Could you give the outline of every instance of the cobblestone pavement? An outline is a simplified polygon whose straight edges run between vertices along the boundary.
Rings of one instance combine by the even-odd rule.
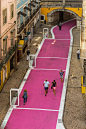
[[[72,51],[72,55],[70,69],[68,82],[67,89],[66,99],[64,113],[63,122],[66,129],[86,129],[86,121],[85,123],[86,117],[86,96],[84,95],[82,95],[81,90],[81,75],[83,75],[83,71],[82,67],[81,60],[77,60],[77,56],[76,54],[77,50],[80,46],[80,32],[77,28],[73,29],[74,42]]]
[[[26,72],[29,67],[29,63],[30,62],[26,61],[26,51],[25,53],[18,64],[17,69],[18,70],[14,70],[14,71],[4,86],[2,92],[0,94],[0,126],[10,106],[10,89],[13,88],[19,88],[19,87]],[[35,54],[37,49],[39,46],[43,37],[43,28],[49,28],[49,31],[52,27],[52,25],[42,24],[41,25],[41,26],[38,30],[36,34],[34,35],[33,39],[30,44],[28,48],[30,49],[31,54]],[[49,38],[53,38],[51,36],[51,32],[49,35]]]

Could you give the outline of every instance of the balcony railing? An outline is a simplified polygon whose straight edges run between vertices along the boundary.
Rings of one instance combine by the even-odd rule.
[[[39,5],[36,10],[32,13],[30,17],[29,16],[27,20],[26,18],[25,24],[24,22],[20,27],[20,28],[17,29],[17,34],[19,34],[30,21],[33,17],[34,15],[35,17],[35,15],[39,10],[41,7],[41,5]]]
[[[5,54],[7,55],[2,57],[2,61],[0,63],[0,72],[4,64],[6,64],[6,63],[12,55],[17,48],[18,47],[18,43],[19,42],[15,43],[16,44],[12,46],[14,47],[9,48],[11,49]]]

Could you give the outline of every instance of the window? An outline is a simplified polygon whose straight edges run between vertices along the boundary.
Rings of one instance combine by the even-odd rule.
[[[3,24],[4,26],[7,22],[7,9],[4,9],[3,12]]]
[[[3,55],[5,56],[7,52],[7,39],[3,40]]]
[[[41,15],[41,21],[44,21],[45,19],[45,15]]]
[[[14,15],[14,7],[13,3],[10,7],[10,18],[12,19]]]

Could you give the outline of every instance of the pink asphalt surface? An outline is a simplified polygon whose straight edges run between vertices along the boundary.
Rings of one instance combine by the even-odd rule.
[[[57,26],[53,29],[53,33],[54,33],[56,39],[46,39],[38,55],[38,57],[52,57],[50,58],[37,58],[36,63],[36,68],[32,69],[23,88],[19,97],[20,98],[19,103],[20,103],[18,108],[39,108],[44,109],[59,110],[61,98],[62,93],[63,85],[60,80],[59,72],[59,68],[60,69],[66,70],[67,59],[63,59],[68,57],[69,48],[70,44],[70,40],[57,40],[60,39],[70,39],[70,36],[69,31],[72,27],[76,25],[76,20],[72,20],[62,25],[62,29],[60,32]],[[26,109],[14,109],[11,114],[9,119],[5,127],[5,129],[55,129],[58,117],[58,115],[59,111],[49,111]],[[45,79],[49,79],[48,80],[50,83],[54,80],[56,80],[57,84],[56,95],[55,97],[52,90],[50,87],[47,95],[45,98],[44,92],[43,83]],[[22,96],[24,89],[28,89],[27,90],[29,97],[27,102],[24,106]],[[53,57],[62,57],[60,58],[51,58]],[[64,72],[64,77],[65,75],[65,70]],[[49,69],[53,69],[54,70],[49,70]]]
[[[68,58],[68,54],[69,50],[70,40],[60,40],[50,39],[46,39],[44,42],[43,46],[42,47],[38,56],[39,57],[59,57]]]

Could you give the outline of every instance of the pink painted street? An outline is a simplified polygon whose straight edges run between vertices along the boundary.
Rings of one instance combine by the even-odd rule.
[[[62,28],[61,31],[60,31],[58,26],[54,26],[52,34],[53,32],[55,39],[45,39],[41,49],[36,59],[36,67],[33,69],[31,71],[20,94],[19,99],[19,106],[14,109],[13,110],[5,127],[5,129],[56,129],[56,126],[58,118],[59,111],[61,100],[62,93],[63,89],[63,84],[61,81],[59,73],[61,69],[63,70],[64,74],[64,79],[65,77],[66,67],[67,63],[69,50],[70,46],[70,38],[71,40],[70,33],[70,29],[76,25],[76,21],[75,19],[68,22],[62,24]],[[46,78],[50,83],[50,86],[48,92],[46,97],[45,95],[45,91],[43,86],[43,82],[45,81]],[[24,106],[23,103],[23,99],[22,97],[24,89],[27,89],[28,95],[27,103]],[[55,80],[57,84],[56,93],[56,97],[53,93],[53,91],[51,88],[51,84],[53,80]]]

